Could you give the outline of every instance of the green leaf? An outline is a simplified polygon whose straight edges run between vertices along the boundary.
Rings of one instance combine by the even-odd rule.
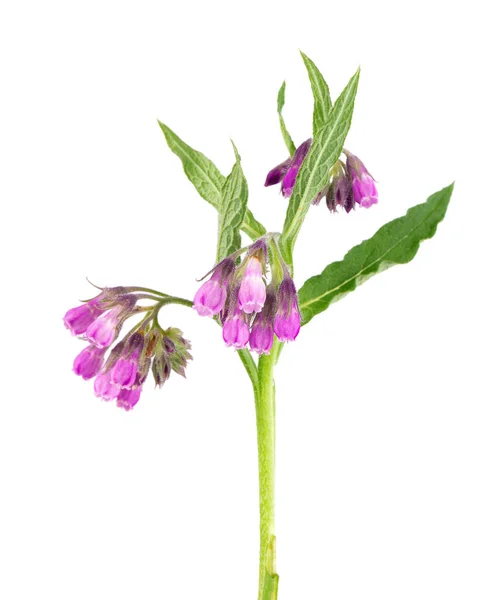
[[[231,172],[225,181],[222,191],[221,202],[219,208],[218,242],[217,251],[217,258],[216,262],[220,262],[224,258],[237,250],[241,247],[241,240],[240,229],[246,210],[248,198],[248,188],[246,180],[242,170],[239,154],[236,147],[233,142],[236,161]]]
[[[433,194],[423,203],[409,209],[405,216],[395,219],[379,229],[374,236],[349,251],[342,261],[332,263],[326,267],[322,273],[307,280],[299,291],[299,297],[302,320],[306,324],[317,314],[323,311],[332,303],[340,299],[375,274],[383,271],[396,264],[403,264],[412,260],[418,251],[420,242],[434,236],[438,225],[444,217],[455,185],[451,185]]]
[[[295,152],[296,148],[294,143],[286,127],[282,114],[282,110],[284,106],[285,102],[285,92],[286,82],[284,81],[279,90],[277,100],[277,108],[279,116],[280,126],[283,138],[291,157]]]
[[[330,170],[341,154],[346,136],[350,127],[359,78],[360,70],[358,69],[337,100],[326,123],[315,136],[309,152],[299,171],[289,203],[280,243],[282,253],[285,260],[291,267],[292,264],[292,255],[295,241],[312,201],[323,187],[328,183]]]
[[[205,155],[189,146],[168,127],[160,121],[158,121],[160,127],[165,137],[167,143],[172,152],[178,156],[182,162],[184,171],[188,178],[195,187],[202,198],[208,202],[218,210],[221,205],[222,199],[222,190],[226,179],[219,171],[212,161],[209,160]],[[246,210],[241,229],[250,236],[251,239],[257,239],[266,233],[266,229],[258,222],[250,211]]]
[[[310,80],[314,101],[313,124],[313,135],[316,136],[319,131],[325,124],[328,120],[331,114],[332,104],[328,86],[324,78],[312,60],[302,52],[300,51],[302,57]]]

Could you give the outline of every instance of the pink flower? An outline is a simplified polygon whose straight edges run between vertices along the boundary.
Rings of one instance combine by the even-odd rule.
[[[131,389],[135,383],[138,371],[138,363],[142,349],[136,349],[129,358],[120,358],[118,359],[110,372],[110,376],[111,382],[118,385],[120,388]]]
[[[100,316],[90,324],[86,331],[86,336],[88,341],[99,348],[105,348],[111,345],[116,337],[117,329],[124,306],[118,305]]]
[[[249,338],[250,348],[259,354],[269,354],[273,344],[274,331],[271,323],[265,323],[261,318],[259,321],[257,317],[252,327]]]
[[[227,257],[214,267],[213,273],[210,279],[204,283],[202,285],[195,294],[193,302],[193,308],[197,311],[200,316],[205,316],[212,317],[223,310],[227,296],[227,292],[232,274],[235,269],[235,262],[231,257]]]
[[[80,376],[86,380],[90,379],[96,376],[101,369],[104,360],[105,348],[100,348],[90,345],[85,348],[75,359],[73,365],[73,370],[75,374]]]
[[[245,348],[248,343],[250,334],[249,326],[246,322],[244,316],[239,307],[235,307],[231,315],[230,313],[224,322],[223,329],[223,338],[227,346],[232,346],[237,349]]]
[[[266,297],[266,289],[262,274],[262,266],[259,258],[253,255],[248,261],[241,283],[238,296],[239,306],[246,314],[250,314],[254,312],[258,313],[262,310]]]
[[[378,203],[378,195],[374,180],[360,159],[346,150],[347,160],[346,166],[351,182],[354,201],[363,207],[368,208]]]
[[[118,407],[122,408],[127,411],[131,410],[136,404],[139,401],[142,389],[143,387],[139,386],[134,389],[121,389],[117,397],[116,404]]]
[[[94,384],[94,391],[96,396],[108,401],[115,399],[120,394],[121,388],[116,384],[112,383],[110,377],[110,373],[100,373],[96,378]]]
[[[283,342],[291,341],[295,340],[300,330],[300,323],[301,319],[299,310],[297,293],[292,279],[287,275],[281,283],[278,292],[276,314],[274,320],[274,331],[279,340]]]
[[[73,335],[82,335],[87,329],[99,316],[105,312],[105,309],[100,308],[99,303],[101,295],[96,298],[77,307],[69,309],[63,319],[65,327],[70,330]]]

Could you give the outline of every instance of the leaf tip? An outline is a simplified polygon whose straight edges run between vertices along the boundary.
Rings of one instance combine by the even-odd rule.
[[[232,144],[236,159],[236,162],[240,162],[241,159],[237,148],[233,140],[230,137],[231,144]]]

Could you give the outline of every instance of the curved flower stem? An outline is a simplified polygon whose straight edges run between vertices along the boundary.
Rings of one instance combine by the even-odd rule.
[[[275,388],[273,376],[273,372],[279,351],[279,342],[275,340],[271,353],[260,357],[258,365],[258,392],[255,397],[258,449],[259,477],[260,525],[260,548],[259,585],[258,600],[276,600],[277,594],[278,577],[275,571],[274,487],[275,481]]]

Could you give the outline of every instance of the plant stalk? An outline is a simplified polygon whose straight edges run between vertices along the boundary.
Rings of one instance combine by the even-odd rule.
[[[255,397],[258,451],[259,477],[260,527],[260,552],[258,600],[276,600],[277,596],[278,577],[276,573],[275,562],[274,496],[275,486],[275,389],[273,373],[279,350],[279,344],[276,340],[270,354],[260,357],[258,365],[258,392]]]

